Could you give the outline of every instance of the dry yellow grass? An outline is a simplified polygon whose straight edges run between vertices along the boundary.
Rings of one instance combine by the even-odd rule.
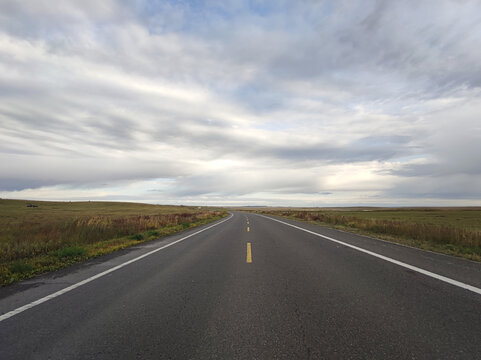
[[[145,204],[105,202],[44,202],[13,200],[0,200],[0,282],[3,285],[95,256],[107,253],[136,244],[142,241],[147,241],[191,227],[203,224],[226,215],[225,211],[208,208],[151,205]],[[27,207],[30,203],[38,207]]]
[[[391,208],[337,209],[316,209],[262,208],[253,211],[307,221],[378,237],[400,243],[425,249],[463,257],[473,260],[481,261],[481,208],[405,208],[395,209]]]

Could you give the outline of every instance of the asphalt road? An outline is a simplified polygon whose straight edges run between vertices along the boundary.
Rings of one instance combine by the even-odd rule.
[[[420,268],[479,290],[481,286],[481,264],[392,244],[373,239],[293,221],[283,221],[357,247],[353,248],[261,216],[238,212],[228,220],[185,239],[199,228],[18,284],[0,290],[0,359],[341,359],[481,359],[481,294],[419,272]],[[69,290],[38,304],[33,302],[67,288]],[[393,263],[389,258],[415,267],[410,268]],[[149,255],[124,265],[144,254]],[[118,270],[103,273],[119,265]]]

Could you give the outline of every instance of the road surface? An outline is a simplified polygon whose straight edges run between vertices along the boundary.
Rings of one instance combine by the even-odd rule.
[[[239,212],[235,212],[228,219],[81,264],[64,270],[0,289],[0,359],[340,359],[480,359],[481,352],[481,264],[304,223]]]

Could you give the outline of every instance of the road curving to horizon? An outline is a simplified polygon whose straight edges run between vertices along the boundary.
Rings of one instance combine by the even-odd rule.
[[[232,216],[212,224],[167,237],[0,289],[0,359],[309,359],[340,358],[397,359],[401,358],[476,359],[481,352],[481,293],[481,264],[306,223],[242,212],[233,212]]]

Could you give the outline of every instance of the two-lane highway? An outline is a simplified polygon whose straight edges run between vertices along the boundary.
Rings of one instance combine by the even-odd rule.
[[[54,274],[44,276],[0,290],[0,351],[0,359],[233,359],[412,358],[477,359],[481,353],[481,295],[475,292],[481,288],[481,264],[409,248],[377,240],[288,220],[270,218],[248,213],[236,212],[229,219],[144,245]],[[426,270],[428,276],[416,269]]]

